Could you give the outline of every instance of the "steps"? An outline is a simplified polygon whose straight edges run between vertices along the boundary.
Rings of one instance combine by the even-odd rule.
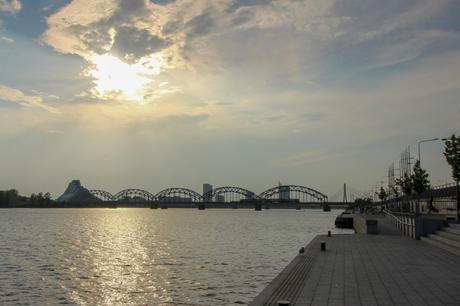
[[[444,228],[441,230],[435,232],[435,234],[431,234],[426,237],[421,237],[422,240],[433,245],[443,249],[459,256],[460,256],[460,224],[449,224],[449,226]]]
[[[460,226],[456,224],[452,224],[450,225],[448,226],[450,227],[446,227],[442,230],[446,230],[445,231],[453,234],[460,235],[460,227],[457,226]],[[455,226],[457,227],[452,227]]]
[[[443,230],[436,232],[436,235],[439,235],[441,237],[453,240],[459,242],[460,242],[460,235],[456,234],[454,234],[450,232]]]

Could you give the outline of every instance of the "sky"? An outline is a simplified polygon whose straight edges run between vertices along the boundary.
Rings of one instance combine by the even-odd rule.
[[[15,188],[22,194],[49,190],[55,198],[61,194],[71,179],[80,179],[88,189],[102,189],[114,193],[127,188],[142,188],[154,193],[168,187],[187,187],[201,192],[203,182],[219,186],[240,186],[259,193],[280,183],[308,186],[332,197],[346,184],[365,193],[386,181],[387,169],[392,162],[398,165],[401,152],[408,146],[416,159],[418,141],[435,137],[441,138],[460,133],[460,3],[455,0],[304,0],[0,0],[0,189]],[[442,155],[443,147],[441,140],[421,144],[421,165],[429,171],[432,186],[451,182],[450,169]]]

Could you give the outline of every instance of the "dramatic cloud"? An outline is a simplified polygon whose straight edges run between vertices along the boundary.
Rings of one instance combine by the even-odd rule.
[[[52,113],[59,113],[59,110],[53,107],[44,104],[42,97],[38,96],[30,96],[25,94],[20,90],[0,85],[0,100],[3,100],[12,102],[16,102],[23,106],[29,107],[33,107],[42,109]]]
[[[3,12],[12,13],[16,13],[20,11],[22,7],[21,1],[19,0],[0,0],[0,11]]]
[[[102,1],[95,1],[75,0],[65,6],[52,16],[48,18],[48,28],[43,37],[43,40],[52,46],[57,50],[63,53],[77,54],[83,57],[88,57],[97,51],[107,49],[111,42],[111,38],[109,33],[100,31],[96,28],[97,23],[110,17],[117,10],[117,1],[108,0]]]
[[[108,182],[110,191],[122,188],[127,180],[132,185],[152,184],[154,191],[164,184],[200,185],[204,180],[219,184],[238,184],[262,188],[278,181],[297,183],[319,182],[319,190],[332,191],[359,169],[363,169],[354,185],[365,187],[383,172],[402,147],[425,137],[442,137],[459,131],[460,58],[459,5],[456,0],[321,0],[66,0],[53,2],[52,10],[38,10],[36,17],[24,1],[24,14],[5,14],[0,40],[1,64],[0,83],[13,87],[1,87],[0,133],[7,134],[10,140],[2,148],[11,148],[13,139],[27,158],[31,139],[40,144],[45,138],[53,148],[49,150],[56,180],[63,181],[63,168],[69,176],[92,176],[94,186]],[[448,177],[441,154],[426,152],[426,164],[433,179]],[[47,21],[39,40],[51,48],[38,44],[19,32],[42,23],[43,17]],[[64,152],[74,152],[76,143],[80,151],[70,162],[60,156]],[[11,150],[3,166],[16,158],[16,150]],[[7,5],[20,2],[0,0],[3,11]],[[55,167],[54,161],[72,164],[68,167]],[[58,96],[60,117],[53,115]],[[29,107],[12,107],[12,102]],[[17,42],[8,45],[10,36]]]
[[[278,0],[267,1],[241,0],[194,0],[158,1],[136,0],[108,0],[96,1],[74,0],[46,19],[49,26],[41,39],[60,52],[79,55],[87,60],[90,65],[97,65],[94,59],[103,56],[115,56],[131,65],[153,65],[162,72],[184,69],[201,74],[213,73],[217,70],[230,71],[237,65],[245,66],[253,72],[252,78],[268,74],[266,67],[276,74],[266,81],[282,86],[277,78],[293,86],[309,83],[321,76],[329,66],[329,54],[341,49],[350,62],[361,61],[353,69],[371,69],[401,63],[416,58],[435,43],[443,44],[457,38],[458,34],[439,29],[418,29],[417,25],[426,23],[428,19],[438,14],[451,4],[450,0],[431,1],[427,0],[403,2],[392,0],[390,5],[368,0],[353,1],[335,0],[316,1]],[[154,87],[152,82],[142,82],[145,86],[137,88],[138,96],[148,97],[145,87]],[[144,71],[136,78],[141,78],[159,74]],[[157,58],[154,63],[147,59],[153,55]],[[367,14],[362,11],[364,6],[371,11]],[[104,97],[114,97],[115,91]],[[96,87],[93,92],[102,91]],[[96,78],[95,84],[101,81]]]

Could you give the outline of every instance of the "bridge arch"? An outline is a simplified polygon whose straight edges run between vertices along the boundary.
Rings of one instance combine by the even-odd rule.
[[[101,200],[102,201],[107,202],[114,201],[114,195],[106,191],[102,190],[90,190],[90,193],[94,196]]]
[[[206,202],[233,202],[243,200],[248,200],[256,198],[256,194],[249,190],[240,187],[232,186],[225,186],[223,187],[219,187],[212,190],[208,192],[203,195],[203,200]]]
[[[172,187],[174,188],[168,188],[161,191],[155,195],[155,199],[160,202],[182,202],[186,203],[191,202],[201,202],[203,198],[200,194],[190,189],[186,188]]]
[[[149,192],[141,189],[126,189],[121,191],[114,195],[114,200],[117,201],[138,202],[146,202],[153,201],[155,200],[155,196]]]
[[[269,189],[265,191],[258,195],[258,199],[269,200],[288,201],[298,199],[299,202],[307,203],[314,202],[319,202],[323,203],[328,201],[328,197],[322,193],[314,189],[305,186],[295,185],[281,185]]]

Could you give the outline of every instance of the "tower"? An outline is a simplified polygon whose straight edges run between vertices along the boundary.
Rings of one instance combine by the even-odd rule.
[[[213,186],[210,184],[207,183],[203,184],[203,196],[205,197],[204,200],[207,201],[212,201],[212,196],[209,194],[207,193],[211,193],[213,189]]]

